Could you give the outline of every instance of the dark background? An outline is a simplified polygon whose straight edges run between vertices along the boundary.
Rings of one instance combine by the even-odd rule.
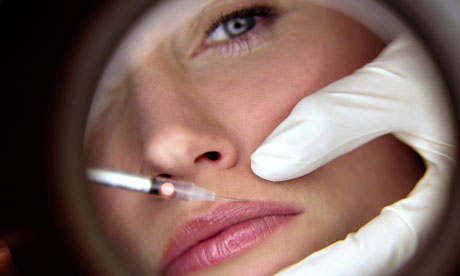
[[[56,201],[53,185],[60,185],[53,176],[56,162],[56,136],[60,130],[55,127],[61,116],[57,111],[61,106],[62,82],[69,70],[69,59],[79,50],[87,32],[97,24],[96,18],[105,16],[107,7],[131,0],[32,1],[20,0],[0,0],[0,77],[2,137],[1,150],[3,178],[0,185],[0,240],[5,241],[12,251],[15,272],[20,275],[88,275],[89,271],[69,243],[67,234],[62,225],[59,211],[61,207]],[[453,93],[453,103],[459,107],[457,94],[460,90],[460,54],[456,53],[460,47],[460,1],[434,1],[430,0],[412,1],[387,1],[401,9],[402,13],[413,21],[427,43],[433,50],[447,78],[447,82]],[[454,275],[460,264],[460,194],[456,184],[452,191],[453,204],[436,244],[430,252],[421,256],[423,271],[430,275]],[[129,18],[112,18],[114,24],[129,25]],[[406,270],[404,275],[421,275],[419,271]],[[104,51],[103,47],[96,46],[95,51]],[[102,39],[106,33],[100,32]],[[144,5],[149,1],[141,1]]]
[[[45,1],[1,0],[0,5],[0,46],[2,130],[1,156],[3,160],[2,173],[4,177],[0,186],[0,239],[4,239],[12,248],[14,266],[20,275],[84,275],[85,273],[69,249],[62,230],[58,225],[56,211],[59,207],[55,203],[51,189],[50,165],[52,156],[52,137],[56,131],[53,127],[55,105],[59,103],[56,99],[69,55],[89,21],[103,8],[107,1]]]

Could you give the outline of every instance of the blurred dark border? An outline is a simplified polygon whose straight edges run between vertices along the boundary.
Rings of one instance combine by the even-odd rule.
[[[459,114],[460,100],[460,0],[416,0],[386,0],[385,2],[406,19],[426,44],[439,65],[451,94],[452,102],[456,109],[456,125],[459,126],[460,118]],[[427,249],[418,253],[413,260],[398,275],[460,275],[460,199],[459,170],[457,176],[451,188],[450,195],[450,203],[442,223],[434,234],[431,243]]]
[[[6,177],[0,185],[0,236],[12,250],[15,271],[10,273],[21,275],[88,275],[89,270],[70,244],[68,234],[62,223],[62,207],[57,203],[53,185],[62,185],[66,183],[57,183],[54,174],[56,158],[55,145],[55,137],[61,130],[56,128],[56,123],[61,118],[57,111],[61,107],[61,86],[64,76],[69,70],[69,62],[91,25],[97,23],[96,19],[104,16],[110,6],[118,5],[120,1],[96,0],[62,1],[0,0],[0,68],[2,100],[2,141],[3,173]],[[69,126],[74,122],[68,122]]]
[[[18,275],[104,275],[104,268],[94,270],[92,261],[82,257],[83,246],[76,245],[83,240],[74,228],[78,220],[73,218],[62,199],[57,193],[58,187],[80,183],[83,178],[83,172],[75,172],[82,167],[81,157],[74,158],[73,162],[80,163],[75,168],[69,166],[72,156],[80,156],[81,145],[77,143],[83,137],[81,131],[84,122],[81,115],[87,109],[88,89],[92,88],[113,44],[141,11],[155,1],[141,0],[110,0],[50,1],[0,0],[0,74],[2,98],[2,142],[3,172],[6,176],[0,185],[0,237],[12,248],[13,260]],[[460,107],[460,0],[387,0],[388,4],[409,20],[432,51],[444,73],[456,107]],[[460,266],[460,190],[457,183],[452,190],[452,205],[429,250],[422,252],[402,271],[400,275],[456,275]],[[82,192],[79,199],[84,204]],[[80,110],[76,115],[73,110]],[[64,148],[71,148],[63,153]],[[66,193],[75,191],[70,189]]]

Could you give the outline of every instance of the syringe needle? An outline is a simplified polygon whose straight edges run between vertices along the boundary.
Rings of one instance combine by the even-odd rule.
[[[196,186],[193,182],[175,180],[167,178],[157,177],[152,178],[148,176],[128,173],[109,169],[97,168],[87,168],[87,174],[89,179],[97,183],[108,185],[114,187],[127,189],[150,194],[165,199],[175,199],[188,201],[195,200],[203,200],[214,201],[215,197],[225,199],[243,201],[248,201],[250,200],[224,196],[215,195],[214,191],[209,190]]]
[[[228,199],[233,200],[244,201],[248,202],[246,201],[250,201],[248,199],[244,199],[231,197],[226,196],[216,195],[216,198]]]

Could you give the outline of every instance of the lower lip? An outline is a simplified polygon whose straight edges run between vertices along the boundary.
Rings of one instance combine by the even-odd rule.
[[[294,217],[294,215],[269,215],[252,219],[230,226],[214,236],[197,244],[185,252],[168,266],[166,270],[166,275],[180,275],[195,272],[215,265],[225,260],[236,256],[240,254],[263,241],[281,226]]]

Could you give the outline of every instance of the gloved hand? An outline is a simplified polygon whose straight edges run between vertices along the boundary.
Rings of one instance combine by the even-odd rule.
[[[287,180],[307,174],[336,158],[384,134],[391,133],[418,152],[425,161],[426,173],[406,198],[383,209],[380,215],[369,222],[356,233],[349,234],[347,238],[313,254],[300,262],[282,271],[278,275],[388,275],[401,267],[404,263],[427,238],[446,201],[447,189],[456,161],[455,151],[456,141],[452,114],[445,87],[430,58],[418,41],[407,33],[401,35],[388,45],[376,59],[350,75],[329,85],[300,101],[285,121],[281,123],[252,155],[252,169],[258,176],[273,181]]]

